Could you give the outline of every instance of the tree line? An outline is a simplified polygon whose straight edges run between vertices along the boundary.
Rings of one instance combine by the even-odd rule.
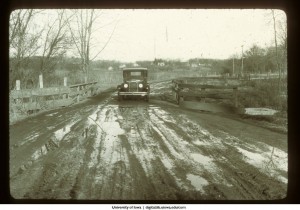
[[[259,47],[257,44],[253,44],[249,49],[242,53],[240,57],[235,54],[225,61],[223,68],[224,73],[263,73],[269,72],[274,73],[274,72],[279,73],[280,79],[282,74],[287,72],[287,26],[286,19],[282,12],[279,12],[273,9],[272,9],[265,15],[268,20],[267,24],[271,24],[273,29],[273,35],[274,37],[270,46],[263,47]],[[236,71],[234,72],[234,66],[236,67]],[[236,61],[236,63],[233,62]]]
[[[287,49],[281,44],[277,50],[277,57],[276,54],[276,47],[272,46],[264,48],[258,46],[258,45],[254,44],[249,49],[244,52],[243,59],[241,57],[233,56],[220,62],[219,65],[220,70],[222,73],[237,74],[241,74],[264,73],[279,73],[279,71],[282,73],[287,73]],[[243,67],[242,65],[243,62]]]
[[[70,9],[51,10],[31,9],[20,9],[12,12],[10,16],[9,29],[9,83],[10,89],[14,88],[16,80],[27,81],[36,82],[39,74],[48,75],[53,75],[58,68],[73,71],[80,71],[87,75],[93,69],[107,69],[111,66],[115,71],[123,63],[116,61],[99,61],[95,60],[100,53],[104,50],[112,38],[118,24],[118,17],[111,18],[102,10],[86,9],[82,10]],[[277,14],[275,10],[270,10],[268,14],[268,18],[273,26],[274,38],[274,42],[269,46],[264,48],[254,44],[240,56],[236,54],[227,59],[215,59],[195,58],[189,59],[186,63],[179,60],[165,60],[157,58],[153,61],[137,61],[136,63],[144,67],[155,70],[161,70],[186,69],[195,66],[200,70],[204,68],[200,64],[207,66],[216,72],[233,74],[246,73],[254,73],[277,72],[282,73],[287,71],[287,34],[286,21]],[[128,67],[133,64],[126,63]]]
[[[93,61],[104,49],[107,46],[113,35],[117,25],[117,19],[105,18],[105,11],[92,9],[76,10],[74,9],[70,10],[66,9],[54,10],[26,9],[20,9],[12,12],[10,16],[9,25],[9,83],[10,89],[14,88],[15,80],[21,80],[25,81],[32,80],[36,80],[36,75],[41,74],[49,75],[53,73],[57,64],[61,62],[67,56],[74,56],[79,57],[79,69],[88,75],[90,62]],[[97,41],[94,36],[95,32],[100,32],[102,42]],[[38,66],[38,68],[32,68],[32,66]],[[75,53],[70,55],[71,51]]]

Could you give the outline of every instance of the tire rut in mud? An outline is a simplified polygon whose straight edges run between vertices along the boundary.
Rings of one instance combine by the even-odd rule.
[[[287,189],[285,184],[262,172],[256,167],[248,163],[239,148],[252,152],[263,143],[251,144],[251,141],[246,141],[230,134],[228,138],[220,128],[213,130],[206,129],[193,117],[185,113],[178,113],[178,109],[166,106],[162,107],[146,103],[122,102],[122,104],[114,104],[110,98],[104,103],[94,104],[82,109],[73,110],[74,116],[67,115],[60,125],[56,125],[47,133],[41,134],[49,140],[45,140],[36,137],[35,141],[39,141],[32,150],[40,147],[40,154],[33,162],[29,162],[23,171],[14,175],[11,180],[13,195],[17,198],[44,199],[124,200],[196,200],[239,199],[261,200],[282,198]],[[29,147],[34,144],[20,145],[19,151],[25,152],[25,147]],[[222,123],[212,117],[210,123]],[[54,131],[58,132],[55,139],[50,138]],[[23,187],[20,183],[29,180]],[[38,129],[42,132],[42,124]],[[269,152],[267,148],[261,151]]]

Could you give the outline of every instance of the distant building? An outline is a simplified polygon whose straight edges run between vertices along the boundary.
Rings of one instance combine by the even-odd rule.
[[[199,65],[196,63],[192,63],[189,65],[193,68],[195,68],[199,66],[200,64]]]
[[[162,59],[155,59],[153,62],[154,65],[164,67],[162,66],[166,66],[166,61],[165,61]]]
[[[127,67],[125,66],[127,65],[123,64],[119,66],[120,69],[125,68]]]
[[[160,66],[165,66],[165,62],[158,62],[157,65]]]

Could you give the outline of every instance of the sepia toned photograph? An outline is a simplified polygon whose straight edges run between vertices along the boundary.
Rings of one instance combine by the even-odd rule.
[[[112,201],[154,201],[242,201],[268,201],[281,200],[287,197],[288,184],[287,53],[287,18],[284,10],[274,9],[16,9],[9,14],[9,188],[11,198],[19,200]]]

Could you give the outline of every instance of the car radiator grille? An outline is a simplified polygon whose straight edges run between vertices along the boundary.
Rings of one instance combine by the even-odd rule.
[[[129,84],[129,92],[137,92],[138,90],[138,83],[136,82],[132,82],[130,83]]]

